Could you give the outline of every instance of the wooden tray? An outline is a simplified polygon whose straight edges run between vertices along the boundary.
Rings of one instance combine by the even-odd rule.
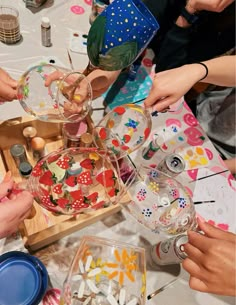
[[[25,246],[30,251],[34,251],[47,245],[73,232],[92,224],[93,223],[117,212],[121,210],[121,205],[114,205],[108,208],[76,216],[54,215],[50,212],[42,208],[35,202],[34,202],[30,218],[24,220],[19,229]],[[11,170],[16,182],[20,182],[22,179],[16,166],[15,162],[10,153],[9,148],[14,144],[22,144],[26,147],[26,143],[22,133],[24,128],[31,125],[37,129],[37,135],[45,139],[46,141],[46,151],[49,152],[56,150],[63,146],[63,140],[61,134],[61,124],[53,123],[48,123],[28,118],[15,118],[17,119],[5,121],[0,123],[0,141],[1,161],[0,170],[3,175],[6,171]],[[33,166],[35,163],[30,152],[27,151],[27,158]],[[124,202],[128,199],[124,198]]]

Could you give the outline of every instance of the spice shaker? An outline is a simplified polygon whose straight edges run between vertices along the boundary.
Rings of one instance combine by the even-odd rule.
[[[27,158],[25,149],[23,145],[21,144],[15,144],[10,147],[10,152],[15,161],[18,168],[19,168],[20,164],[20,163],[25,162],[27,162]]]
[[[34,137],[31,141],[31,145],[32,149],[33,157],[35,160],[38,160],[45,156],[45,147],[46,143],[44,139],[40,137]]]
[[[23,136],[25,137],[27,150],[30,151],[31,149],[31,142],[32,138],[36,137],[37,131],[34,127],[30,126],[28,126],[23,129]]]

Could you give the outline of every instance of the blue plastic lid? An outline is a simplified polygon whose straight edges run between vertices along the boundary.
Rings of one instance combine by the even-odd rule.
[[[35,257],[25,253],[16,251],[11,251],[13,252],[8,252],[0,256],[0,305],[38,305],[42,299],[46,291],[48,283],[48,276],[47,271],[45,267],[39,259]]]

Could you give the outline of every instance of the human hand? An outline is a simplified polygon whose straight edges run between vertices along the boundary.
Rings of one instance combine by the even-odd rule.
[[[188,0],[187,3],[186,7],[189,11],[193,13],[197,11],[201,11],[204,10],[214,12],[221,12],[228,6],[235,1],[233,0],[192,0]]]
[[[4,70],[0,68],[0,102],[11,101],[15,99],[16,99],[17,95],[17,89],[16,91],[17,85],[17,81],[16,81],[10,77],[10,75]]]
[[[160,72],[155,75],[153,81],[152,87],[150,92],[147,98],[145,99],[144,104],[147,108],[151,107],[155,110],[160,111],[167,109],[168,107],[176,102],[188,92],[196,82],[200,80],[205,74],[205,68],[198,64],[192,64],[190,65],[185,65],[181,67],[173,69]]]
[[[75,100],[78,104],[82,102],[83,102],[87,95],[87,81],[90,82],[92,89],[92,98],[94,99],[102,95],[115,81],[119,75],[121,71],[104,71],[100,69],[96,69],[90,73],[83,82],[83,79],[79,84],[78,88],[75,92],[76,96],[77,96],[81,97]],[[49,75],[48,76],[44,84],[48,87],[52,82],[53,81],[61,79],[66,75],[61,72],[57,71]],[[68,80],[68,84],[72,84],[75,80],[75,76],[72,75]]]
[[[27,191],[23,191],[15,195],[10,193],[13,188],[14,182],[9,171],[5,176],[4,179],[0,184],[0,196],[1,200],[0,205],[0,239],[9,235],[15,232],[20,224],[25,218],[29,216],[31,208],[33,201],[33,196]]]
[[[199,221],[198,222],[200,230],[203,231],[205,235],[190,231],[188,234],[189,242],[183,246],[188,257],[182,262],[183,268],[190,274],[189,287],[198,291],[230,296],[236,296],[236,276],[235,278],[236,270],[236,235],[232,233],[223,231],[207,223]]]

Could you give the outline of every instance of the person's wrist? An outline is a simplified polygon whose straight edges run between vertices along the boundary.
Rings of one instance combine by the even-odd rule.
[[[192,1],[187,1],[185,8],[190,14],[196,14],[198,11],[196,7],[195,8],[195,3]]]

